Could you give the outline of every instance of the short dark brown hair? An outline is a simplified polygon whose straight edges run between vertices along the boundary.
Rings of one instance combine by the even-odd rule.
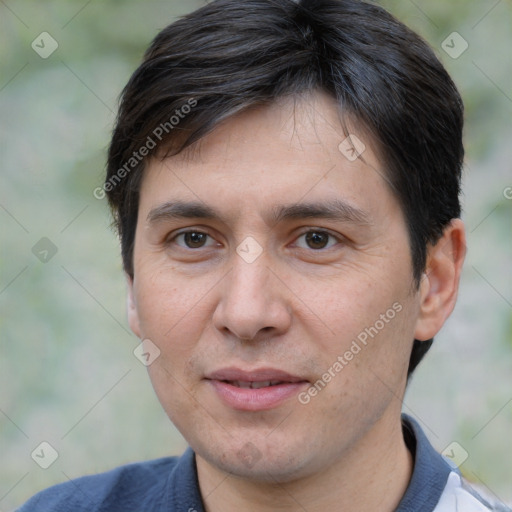
[[[363,126],[378,144],[390,185],[401,206],[409,233],[414,279],[418,285],[425,267],[428,244],[437,242],[449,222],[460,215],[460,183],[464,152],[462,140],[463,103],[454,83],[427,43],[381,7],[357,0],[216,0],[169,25],[156,36],[124,89],[108,155],[107,174],[104,186],[120,237],[124,270],[133,277],[133,250],[139,203],[139,191],[145,164],[150,156],[165,147],[166,155],[177,154],[212,130],[222,121],[248,108],[272,102],[279,98],[320,90],[325,91],[337,101],[341,112],[349,115]],[[433,342],[415,340],[410,359],[409,376]]]

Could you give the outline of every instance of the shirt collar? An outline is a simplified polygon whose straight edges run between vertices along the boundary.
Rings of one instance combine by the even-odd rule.
[[[429,512],[433,511],[441,496],[446,484],[451,469],[440,454],[435,451],[417,422],[407,414],[402,414],[402,424],[406,445],[413,455],[414,461],[413,473],[408,487],[395,512]],[[180,458],[169,476],[167,491],[166,510],[172,510],[178,512],[204,512],[203,502],[200,493],[194,451],[189,447]]]
[[[405,414],[402,414],[402,425],[406,444],[414,459],[414,465],[412,477],[404,495],[395,512],[428,512],[433,511],[442,494],[451,471],[450,467],[440,454],[435,451],[416,420]]]

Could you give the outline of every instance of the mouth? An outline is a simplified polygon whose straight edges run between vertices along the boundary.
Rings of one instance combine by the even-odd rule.
[[[239,388],[246,389],[258,389],[285,384],[290,383],[288,382],[279,380],[269,381],[271,380],[265,381],[253,381],[231,380],[225,380],[221,382],[223,382]]]
[[[232,409],[247,411],[260,411],[275,408],[281,405],[290,398],[297,395],[303,388],[309,385],[309,381],[303,378],[280,370],[268,368],[247,371],[236,368],[226,368],[209,374],[206,379],[222,402]]]

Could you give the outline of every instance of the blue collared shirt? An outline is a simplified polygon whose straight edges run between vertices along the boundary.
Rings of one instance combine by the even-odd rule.
[[[83,477],[51,487],[35,495],[15,512],[172,512],[204,512],[198,481],[194,452],[189,447],[181,457],[169,457],[122,466],[105,473]],[[395,512],[465,512],[512,511],[503,505],[492,505],[479,496],[462,478],[457,469],[452,467],[445,458],[434,450],[418,423],[404,413],[402,420],[404,434],[407,445],[414,457],[414,469],[409,485]]]

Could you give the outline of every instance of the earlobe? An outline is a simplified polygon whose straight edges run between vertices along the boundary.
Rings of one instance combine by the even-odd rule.
[[[127,274],[125,274],[127,285],[127,312],[128,322],[131,329],[138,338],[141,338],[140,331],[140,326],[137,307],[134,291],[134,279]]]
[[[420,284],[420,311],[416,325],[415,338],[422,341],[432,338],[440,329],[453,310],[456,301],[462,267],[466,251],[464,223],[459,219],[454,219],[445,229],[442,236],[436,244],[428,246],[426,269]]]

